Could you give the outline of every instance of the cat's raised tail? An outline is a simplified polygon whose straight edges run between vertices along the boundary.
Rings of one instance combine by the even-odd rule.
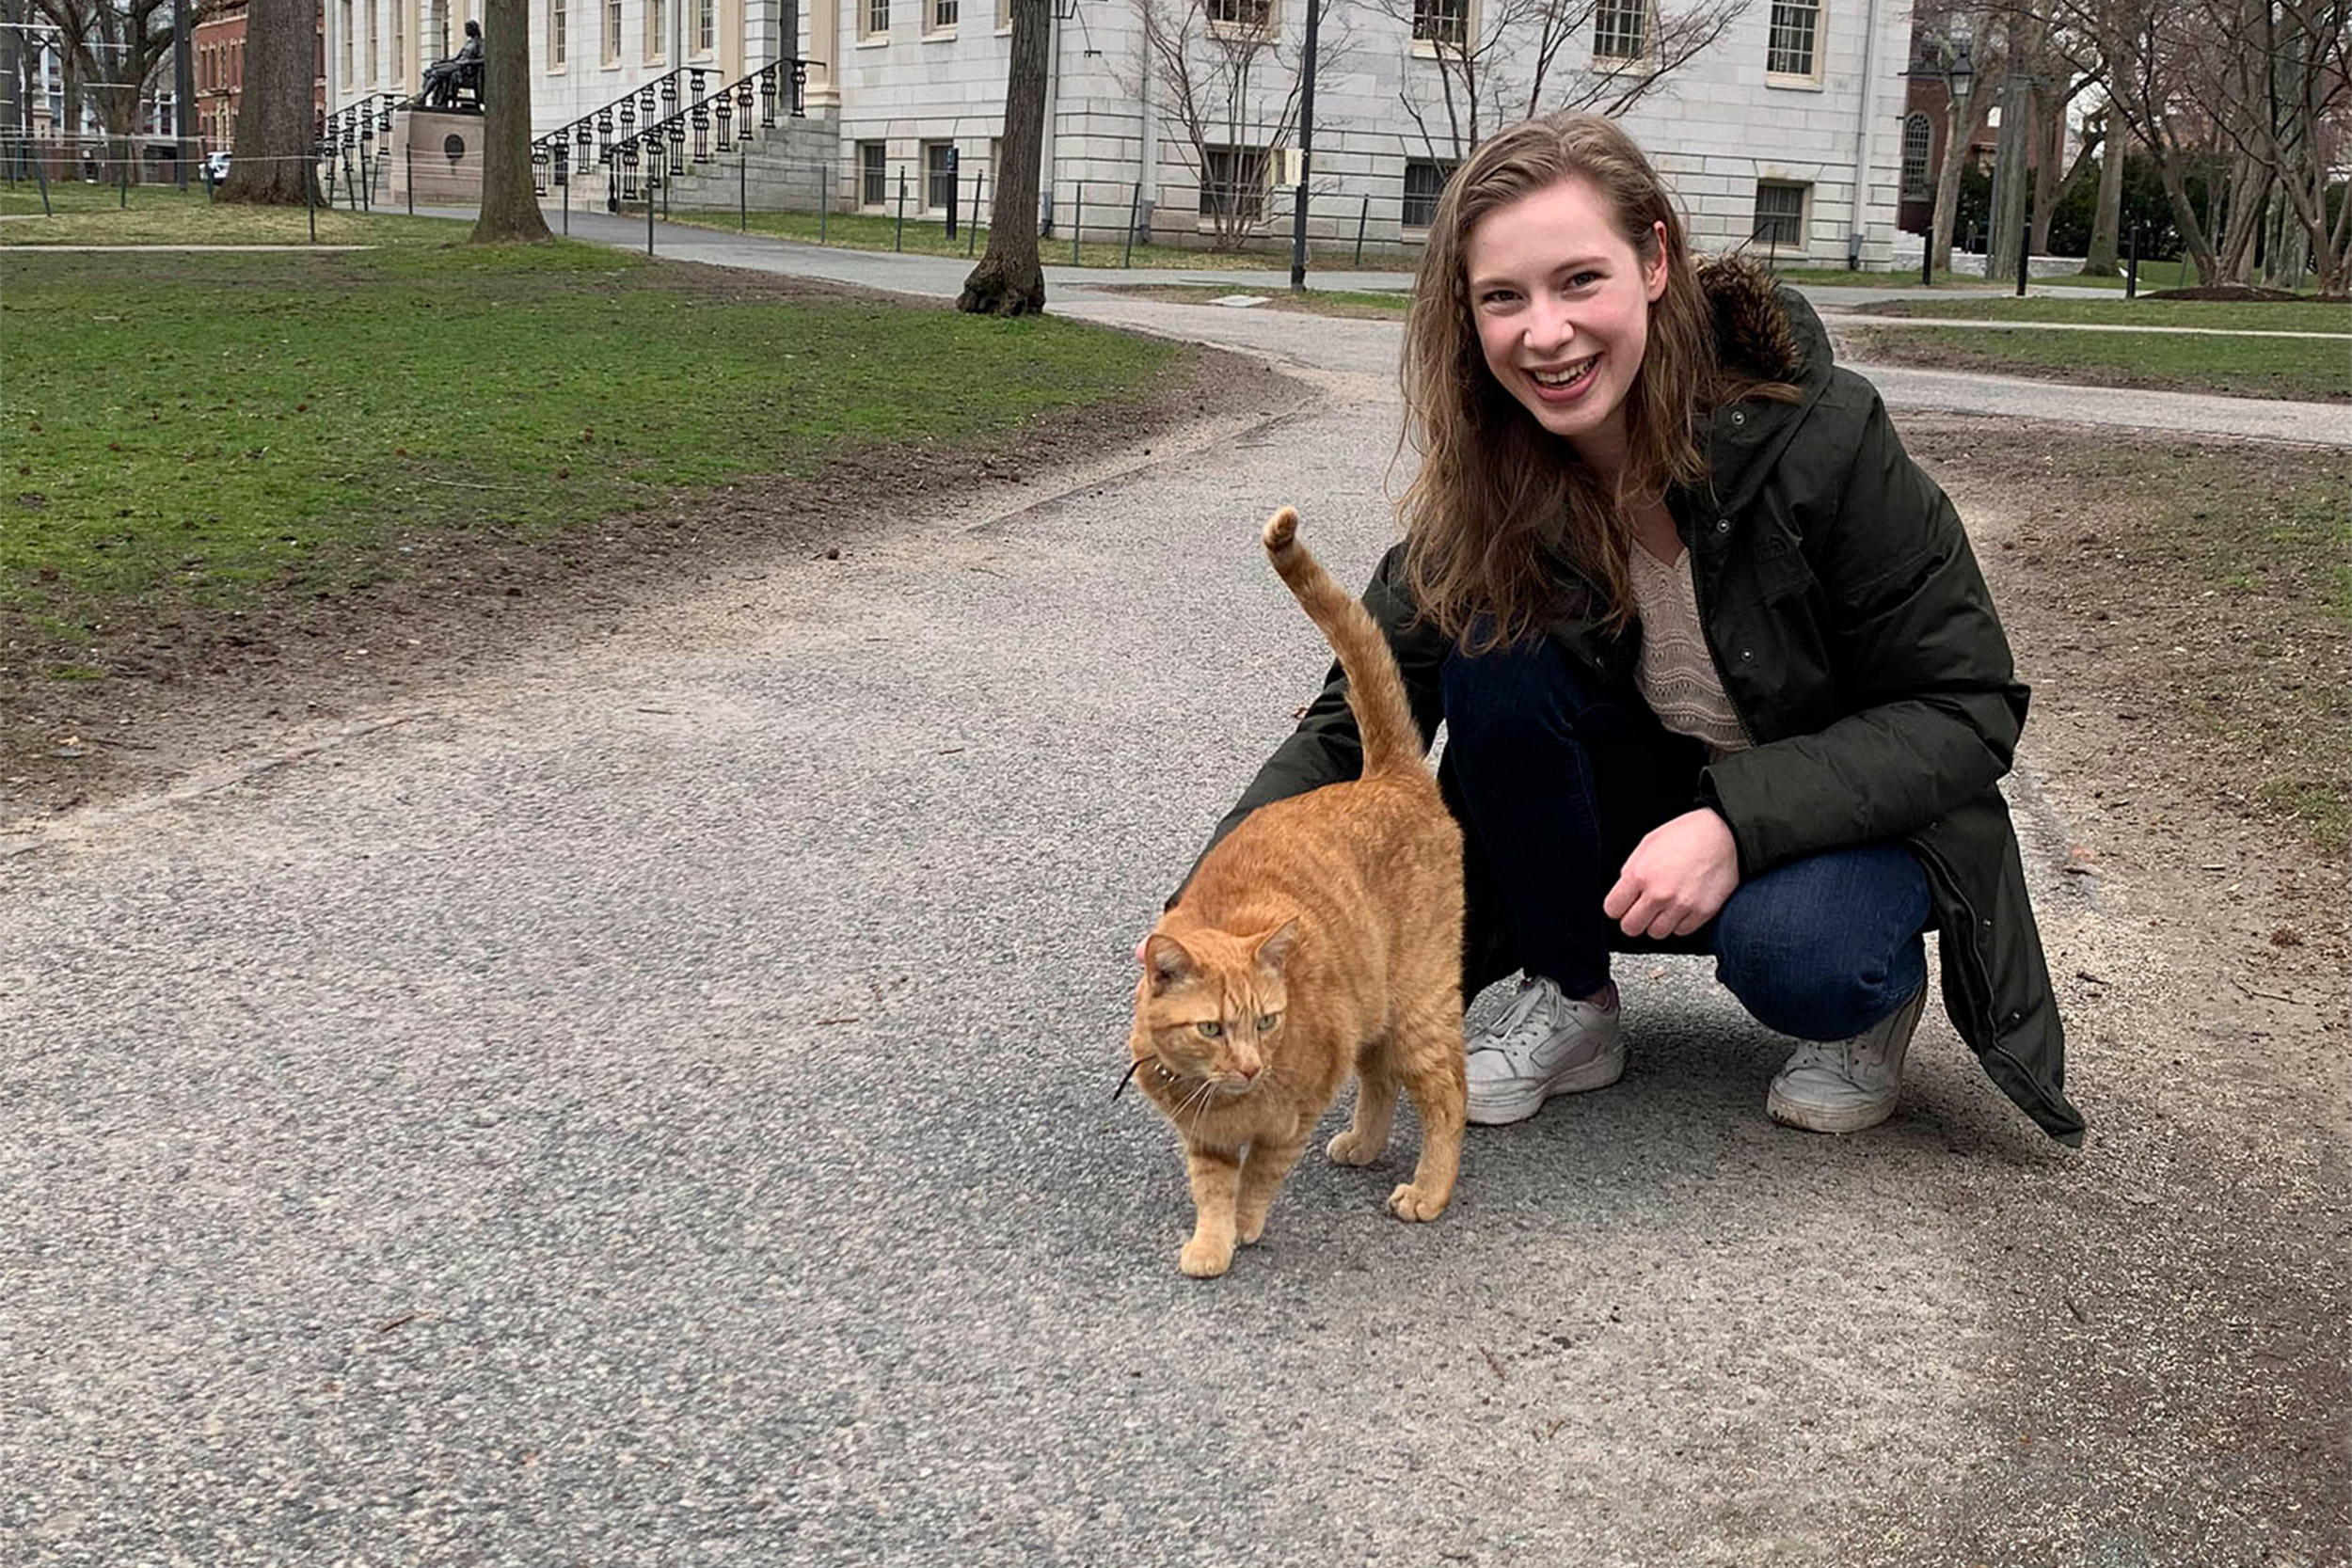
[[[1348,697],[1363,743],[1363,776],[1422,768],[1424,750],[1393,655],[1365,607],[1338,585],[1295,537],[1297,514],[1287,506],[1267,519],[1261,539],[1275,569],[1331,644],[1348,682]]]

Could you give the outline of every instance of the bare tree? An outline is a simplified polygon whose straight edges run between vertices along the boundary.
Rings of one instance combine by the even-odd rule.
[[[1156,74],[1165,119],[1185,139],[1210,209],[1215,250],[1235,250],[1265,228],[1272,153],[1289,143],[1296,128],[1303,78],[1303,41],[1287,37],[1269,0],[1135,0],[1148,58],[1145,68]],[[1327,74],[1343,63],[1352,44],[1344,12],[1326,12],[1317,49],[1317,69]]]
[[[2117,275],[2121,234],[2121,214],[2126,150],[2118,118],[2109,110],[2103,124],[2100,182],[2091,233],[2082,272],[2087,276],[2111,277]]]
[[[994,171],[995,184],[987,250],[966,279],[956,305],[960,311],[1014,317],[1044,310],[1045,291],[1039,253],[1038,204],[1051,23],[1050,0],[1009,0],[1012,22],[1005,124],[1000,145],[1003,166]]]
[[[1643,0],[1498,0],[1474,8],[1466,0],[1374,0],[1378,8],[1404,24],[1411,41],[1428,45],[1437,67],[1435,74],[1407,68],[1400,98],[1431,158],[1457,163],[1500,126],[1541,114],[1576,110],[1618,117],[1670,81],[1675,71],[1718,41],[1744,11],[1750,0],[1699,0],[1674,11]],[[1588,56],[1581,44],[1586,39],[1595,46]]]
[[[2300,235],[2295,249],[2317,266],[2323,293],[2340,297],[2352,288],[2352,202],[2342,203],[2331,225],[2327,209],[2331,149],[2338,154],[2352,137],[2352,0],[2203,0],[2194,32],[2181,46],[2197,67],[2183,76],[2188,105],[2214,128],[2216,147],[2230,156],[2224,220],[2214,224],[2220,277],[2250,281],[2256,246],[2264,243],[2275,264],[2290,214]]]
[[[1946,88],[1943,155],[1934,190],[1928,245],[1937,271],[1948,271],[1957,221],[1958,197],[1970,149],[1989,122],[1991,109],[2006,87],[2009,67],[2005,41],[1997,41],[1989,9],[1950,0],[1927,0],[1915,14],[1913,73],[1939,76]],[[1968,75],[1959,72],[1964,60]]]
[[[529,16],[526,0],[485,0],[483,32],[483,98],[485,114],[482,199],[469,243],[548,242],[553,238],[538,205],[530,154],[531,117],[529,94]]]
[[[314,100],[317,13],[312,0],[249,0],[244,75],[230,176],[216,194],[216,199],[271,205],[302,205],[316,200]]]
[[[170,0],[32,0],[34,12],[56,28],[67,108],[66,136],[79,136],[81,104],[85,95],[95,103],[109,144],[108,157],[136,172],[133,146],[142,88],[158,63],[169,55],[174,45]]]

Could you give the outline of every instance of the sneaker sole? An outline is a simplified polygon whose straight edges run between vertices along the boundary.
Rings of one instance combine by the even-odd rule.
[[[1609,1086],[1623,1075],[1628,1054],[1622,1045],[1542,1084],[1532,1084],[1485,1095],[1472,1088],[1466,1110],[1466,1121],[1477,1125],[1507,1125],[1532,1117],[1548,1099],[1559,1095],[1586,1092]]]
[[[1897,1100],[1890,1096],[1883,1103],[1872,1102],[1843,1108],[1827,1108],[1785,1099],[1776,1082],[1768,1092],[1767,1111],[1772,1119],[1783,1125],[1826,1134],[1851,1133],[1875,1126],[1891,1117]]]

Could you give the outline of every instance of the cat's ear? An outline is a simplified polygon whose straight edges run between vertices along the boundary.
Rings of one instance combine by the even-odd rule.
[[[1260,940],[1256,952],[1256,958],[1260,967],[1271,973],[1279,974],[1295,946],[1300,934],[1298,922],[1295,917]]]
[[[1177,982],[1191,978],[1197,972],[1197,964],[1192,955],[1175,939],[1161,933],[1154,933],[1146,939],[1143,949],[1143,962],[1153,994],[1159,994]]]

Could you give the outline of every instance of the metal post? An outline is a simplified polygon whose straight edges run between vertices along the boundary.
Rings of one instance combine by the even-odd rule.
[[[649,258],[655,255],[655,207],[652,191],[641,179],[641,195],[645,203],[647,225],[647,251]],[[651,171],[649,150],[645,168],[647,174]]]
[[[405,176],[406,190],[406,203],[408,215],[414,216],[415,206],[413,145],[405,148]],[[568,185],[566,187],[566,232],[568,232]]]
[[[1082,178],[1076,184],[1073,194],[1072,235],[1072,265],[1078,265],[1080,259],[1080,246],[1083,225],[1083,193],[1084,182]]]
[[[1352,265],[1359,271],[1361,267],[1361,256],[1368,222],[1369,196],[1362,198],[1362,204],[1359,213],[1359,231],[1355,246]]]
[[[1133,188],[1129,219],[1122,254],[1122,268],[1132,267],[1132,254],[1135,233],[1140,216],[1140,182],[1136,182]]]
[[[976,253],[977,234],[979,227],[978,214],[981,210],[981,193],[984,175],[981,171],[976,170],[974,194],[972,201],[972,218],[966,227],[967,259]]]
[[[315,219],[316,214],[316,171],[314,163],[306,160],[305,177],[306,207],[310,242],[315,244],[317,239]]]
[[[2135,222],[2130,232],[2125,286],[2125,296],[2127,300],[2136,299],[2139,254],[2140,227]]]
[[[1307,0],[1304,48],[1301,69],[1299,177],[1294,200],[1293,249],[1290,284],[1294,292],[1304,292],[1307,269],[1307,238],[1313,131],[1314,86],[1320,7],[1317,0]]]
[[[945,237],[951,246],[958,233],[959,212],[958,208],[960,160],[959,150],[951,144],[947,150],[947,166],[946,171],[947,199],[946,216]]]
[[[130,164],[126,158],[119,166],[119,206],[127,210],[128,167]]]
[[[183,196],[187,190],[191,137],[190,134],[195,88],[191,7],[188,0],[173,0],[174,63],[174,125],[178,186]]]
[[[53,215],[45,170],[45,156],[38,156],[32,161],[42,202],[44,217]]]
[[[739,168],[739,230],[748,232],[748,200],[747,192],[748,171],[748,148],[747,143],[740,154]]]
[[[906,172],[903,164],[898,176],[898,188],[896,222],[894,232],[894,251],[902,250],[904,218],[906,197]]]
[[[2030,229],[2031,202],[2030,181],[2019,213],[2017,227],[2019,249],[2015,293],[2017,297],[2025,297],[2027,288],[2031,244]]]
[[[1931,287],[1933,282],[1932,217],[1930,219],[1930,231],[1922,234],[1922,255],[1921,286]]]
[[[830,180],[832,170],[829,166],[820,176],[820,204],[818,243],[822,245],[826,243],[829,212]]]

